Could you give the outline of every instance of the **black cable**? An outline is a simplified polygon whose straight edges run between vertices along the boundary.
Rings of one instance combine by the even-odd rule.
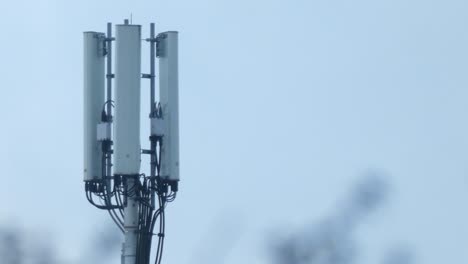
[[[148,202],[151,196],[151,186],[147,184],[148,180],[149,179],[145,178],[143,187],[140,197],[141,202],[139,206],[139,228],[137,244],[137,264],[148,264],[150,260],[151,253],[151,242],[152,234],[151,229],[153,221],[153,214],[154,208]]]
[[[114,222],[117,226],[122,232],[123,233],[125,233],[124,228],[124,224],[120,222],[122,220],[118,219],[115,218],[117,218],[116,214],[114,217],[115,212],[112,210],[108,210],[109,214]]]
[[[112,202],[110,194],[108,189],[110,186],[110,178],[107,177],[106,173],[107,161],[107,157],[105,152],[104,151],[102,155],[101,166],[102,174],[102,178],[106,181],[103,187],[103,193],[102,195],[104,198],[105,205],[108,212],[111,218],[120,230],[124,233],[124,226],[123,219],[120,219],[114,209],[119,208],[120,210],[120,206],[112,205]],[[92,194],[91,197],[92,199]]]
[[[146,199],[146,195],[142,195],[141,200],[142,202],[139,203],[139,229],[137,241],[137,250],[138,254],[137,259],[137,263],[146,263],[145,256],[145,252],[147,251],[144,236],[145,238],[145,233],[147,224],[146,223],[147,219],[146,218],[146,214],[149,208],[146,204],[143,203],[144,199]]]
[[[105,205],[100,205],[96,204],[92,198],[93,193],[89,191],[87,191],[86,194],[88,201],[94,206],[99,209],[106,210],[108,210],[114,208],[114,206],[110,207]]]
[[[116,102],[113,100],[107,100],[103,105],[102,107],[102,111],[106,111],[105,110],[106,105],[110,103],[112,107],[115,107],[114,103]]]
[[[86,191],[86,195],[88,199],[89,202],[96,207],[100,209],[103,209],[108,211],[111,217],[114,222],[122,232],[124,232],[123,223],[120,219],[115,219],[111,212],[112,211],[114,210],[108,208],[110,207],[106,205],[99,205],[95,203],[92,197],[93,193],[91,192]]]
[[[120,219],[114,209],[109,209],[107,210],[112,219],[123,233],[124,233],[124,224],[123,219]],[[107,188],[105,187],[106,192],[105,194],[106,196],[104,200],[106,204],[109,208],[112,208],[110,196],[111,195],[107,193]]]
[[[102,181],[91,183],[86,183],[86,196],[89,202],[98,208],[107,210],[112,219],[121,231],[125,232],[124,221],[120,218],[124,218],[124,213],[122,210],[127,202],[127,197],[133,197],[138,204],[138,216],[136,248],[136,264],[148,264],[151,260],[151,254],[153,242],[153,236],[157,235],[158,239],[156,249],[155,264],[161,264],[164,249],[165,235],[165,208],[167,204],[175,200],[177,193],[173,191],[168,182],[160,176],[161,164],[162,138],[151,138],[151,145],[152,152],[151,163],[151,173],[149,177],[144,174],[137,175],[134,179],[134,184],[126,185],[126,178],[111,178],[107,169],[109,164],[111,155],[107,148],[103,148],[102,163]],[[93,199],[94,194],[102,201],[102,205],[97,204]],[[155,234],[155,228],[158,223],[158,232]],[[109,104],[113,102],[109,101],[103,105]],[[158,202],[155,201],[156,195]]]
[[[145,264],[150,262],[150,258],[149,260],[151,248],[150,247],[151,244],[149,243],[151,240],[150,227],[152,219],[152,212],[155,210],[151,207],[146,206],[146,210],[144,216],[144,227],[141,238],[143,243],[145,247],[145,251],[143,253]]]
[[[116,202],[118,206],[121,207],[121,208],[119,208],[120,216],[121,214],[122,218],[124,218],[124,214],[122,209],[120,209],[123,208],[123,204],[121,194],[117,189],[116,195],[115,193],[116,198]]]
[[[108,211],[111,217],[114,221],[119,227],[122,231],[124,234],[124,223],[123,219],[120,218],[115,211],[115,209],[109,209]]]
[[[162,260],[164,246],[165,232],[165,215],[164,208],[161,213],[160,220],[162,228],[161,229],[160,236],[161,240],[160,245],[161,243],[160,252],[160,256],[158,264],[160,264]]]
[[[165,193],[161,193],[157,196],[159,196],[159,202],[160,206],[159,210],[160,210],[159,220],[160,226],[159,224],[158,243],[156,254],[155,264],[160,264],[162,260],[162,256],[164,243],[165,229]]]

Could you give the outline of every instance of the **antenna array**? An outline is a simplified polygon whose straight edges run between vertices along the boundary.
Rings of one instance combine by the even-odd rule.
[[[165,209],[167,204],[175,199],[178,190],[179,174],[178,88],[178,33],[174,31],[163,32],[156,36],[154,22],[150,26],[150,36],[146,40],[150,49],[150,73],[141,74],[141,26],[130,24],[126,19],[124,24],[116,25],[116,36],[112,37],[112,23],[107,23],[107,34],[96,32],[84,32],[84,177],[86,197],[91,204],[100,209],[108,211],[111,217],[125,236],[122,251],[122,264],[146,264],[150,262],[152,240],[156,227],[158,240],[156,250],[156,263],[161,263],[165,232]],[[142,78],[150,81],[150,99],[149,120],[151,129],[149,135],[149,149],[142,149],[140,145],[140,87]],[[150,171],[149,175],[140,172],[141,154],[150,155]],[[156,57],[159,61],[159,102],[156,101]],[[115,42],[115,73],[112,72],[113,46]]]

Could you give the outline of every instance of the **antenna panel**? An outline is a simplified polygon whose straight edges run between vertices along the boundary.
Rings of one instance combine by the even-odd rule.
[[[160,100],[163,111],[163,119],[166,124],[161,151],[161,176],[171,181],[179,181],[179,124],[178,83],[178,32],[174,31],[160,33],[157,38],[157,55],[159,58],[159,72]]]
[[[84,181],[98,180],[102,178],[101,149],[101,144],[97,139],[97,126],[101,120],[101,111],[103,110],[104,98],[104,49],[104,34],[96,32],[84,32],[84,119]]]
[[[132,175],[139,174],[140,166],[140,91],[141,69],[141,27],[137,25],[124,24],[126,25],[116,25],[115,76],[115,111],[114,134],[114,161],[115,165],[114,170],[114,174],[119,175]]]

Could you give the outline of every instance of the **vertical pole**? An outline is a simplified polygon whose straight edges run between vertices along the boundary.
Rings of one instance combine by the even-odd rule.
[[[155,35],[155,23],[150,23],[150,37],[149,41],[150,45],[150,100],[150,118],[154,118],[156,113],[155,92],[155,47],[156,42]],[[156,167],[157,157],[156,150],[157,152],[156,145],[156,140],[153,135],[150,137],[151,151],[151,162],[150,166],[151,172],[151,184],[153,188],[151,192],[151,204],[154,209],[156,206],[155,192],[154,188],[156,188],[155,180],[156,174]]]
[[[112,107],[111,103],[112,99],[112,77],[113,79],[112,70],[112,23],[107,23],[107,72],[106,76],[107,80],[107,113],[108,117],[112,117]]]
[[[113,79],[112,70],[112,23],[107,23],[107,40],[106,38],[107,43],[106,48],[107,48],[106,69],[107,73],[106,74],[106,89],[107,87],[106,95],[106,99],[107,107],[106,111],[107,115],[107,122],[112,122],[112,77]],[[110,152],[111,146],[107,146],[109,151],[106,158],[106,176],[112,176],[112,156]],[[107,184],[108,192],[109,194],[111,191],[110,189],[111,187],[110,179],[105,179]],[[109,199],[110,201],[110,196]]]
[[[155,112],[155,55],[155,24],[151,22],[150,27],[150,78],[150,91],[151,95],[150,97],[151,103],[150,105],[151,109],[151,113],[149,114],[153,115]]]
[[[127,202],[124,208],[124,212],[125,216],[124,220],[125,236],[125,240],[123,245],[122,254],[122,260],[121,264],[136,264],[137,255],[137,251],[138,225],[138,208],[139,202],[136,194],[138,186],[137,184],[138,178],[136,177],[127,177],[127,185],[126,189],[127,195]]]

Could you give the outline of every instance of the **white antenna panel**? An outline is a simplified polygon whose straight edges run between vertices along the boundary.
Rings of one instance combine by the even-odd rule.
[[[140,142],[140,91],[141,69],[141,26],[125,24],[116,26],[116,48],[115,53],[116,57],[115,70],[115,111],[114,134],[114,147],[115,161],[114,174],[119,175],[134,175],[139,174],[140,168],[140,157],[141,153]]]
[[[179,181],[179,129],[178,96],[178,32],[174,31],[160,33],[158,36],[157,55],[159,59],[160,100],[163,111],[163,117],[167,130],[164,134],[161,152],[161,176],[166,178],[171,181]]]
[[[104,34],[96,32],[84,32],[84,181],[88,181],[97,180],[102,178],[101,149],[101,144],[97,139],[97,131],[96,127],[101,120],[101,113],[103,109],[104,101],[104,65],[105,67],[104,58]]]

